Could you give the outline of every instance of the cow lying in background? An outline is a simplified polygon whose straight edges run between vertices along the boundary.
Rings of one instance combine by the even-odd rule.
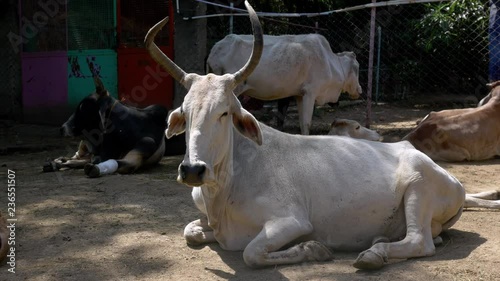
[[[157,164],[164,155],[165,147],[165,140],[164,133],[166,126],[167,109],[159,105],[152,105],[143,109],[139,109],[125,105],[109,95],[101,80],[95,75],[94,80],[96,87],[96,92],[84,98],[78,106],[75,112],[63,125],[61,129],[62,134],[66,136],[83,137],[77,152],[71,159],[59,158],[47,164],[43,169],[50,170],[65,168],[84,168],[85,174],[90,177],[95,177],[116,172],[124,174],[133,172],[142,167]]]
[[[492,89],[488,96],[480,102],[478,108],[456,109],[439,111],[430,113],[420,122],[416,128],[403,138],[413,144],[417,149],[422,151],[435,161],[461,161],[484,160],[500,155],[500,86],[500,81],[489,84]]]
[[[382,137],[375,131],[362,126],[356,121],[352,120],[344,119],[335,119],[332,123],[328,135],[346,136],[358,139],[364,139],[374,141],[381,141]]]
[[[451,227],[460,217],[466,195],[460,182],[407,142],[389,144],[331,136],[306,136],[285,134],[258,122],[255,117],[243,108],[232,90],[244,82],[257,66],[263,47],[262,31],[257,16],[246,0],[254,32],[253,49],[247,63],[235,72],[222,75],[186,73],[165,55],[152,40],[166,22],[166,18],[151,28],[146,37],[145,45],[152,57],[188,90],[182,105],[170,113],[166,135],[170,137],[185,132],[186,140],[186,152],[178,171],[178,181],[192,187],[192,195],[195,203],[202,213],[202,218],[189,223],[184,230],[184,237],[189,244],[196,245],[218,242],[222,249],[243,252],[243,259],[247,265],[255,267],[328,260],[332,258],[331,249],[356,251],[363,250],[353,266],[363,269],[379,269],[389,260],[433,255],[441,232]]]
[[[350,98],[357,99],[362,92],[359,82],[359,64],[353,52],[333,53],[326,38],[318,34],[308,34],[304,35],[286,35],[278,36],[264,35],[264,47],[261,60],[253,73],[240,85],[234,91],[235,95],[245,94],[251,97],[262,100],[275,100],[290,97],[296,97],[301,133],[305,135],[309,134],[313,112],[315,104],[320,105],[337,102],[342,91],[349,93]],[[214,45],[207,59],[207,71],[220,75],[237,71],[244,65],[252,49],[252,35],[238,35],[230,34]],[[288,98],[279,102],[280,115],[278,119],[278,127],[283,127],[282,119],[286,113]]]

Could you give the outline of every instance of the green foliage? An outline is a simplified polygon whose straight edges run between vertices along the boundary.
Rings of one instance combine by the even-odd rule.
[[[470,36],[471,31],[483,31],[481,38],[474,38],[475,43],[483,43],[477,41],[487,41],[487,36],[488,18],[484,10],[488,7],[488,0],[454,0],[456,1],[446,2],[437,6],[428,4],[428,13],[423,16],[417,23],[414,30],[418,33],[418,39],[417,43],[428,52],[434,52],[441,47],[453,47],[464,44],[469,44]]]
[[[421,17],[412,21],[408,29],[414,36],[415,50],[419,50],[420,56],[418,63],[422,66],[436,66],[432,72],[421,75],[422,81],[429,81],[438,92],[448,91],[452,93],[465,92],[474,93],[479,85],[482,85],[487,78],[488,60],[488,25],[489,21],[488,12],[488,0],[456,0],[437,4],[425,4],[425,10]]]

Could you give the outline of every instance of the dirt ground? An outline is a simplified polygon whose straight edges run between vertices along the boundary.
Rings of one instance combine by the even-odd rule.
[[[370,272],[357,270],[351,266],[358,253],[335,253],[335,261],[271,267],[257,270],[248,268],[243,261],[241,252],[226,252],[215,244],[197,248],[188,248],[182,236],[184,225],[201,216],[191,200],[190,188],[175,182],[177,169],[182,157],[165,157],[157,167],[132,175],[113,175],[95,179],[86,178],[81,169],[51,173],[41,173],[41,165],[46,158],[73,154],[77,144],[76,140],[62,140],[57,137],[57,127],[12,124],[2,129],[1,179],[6,179],[7,168],[15,171],[17,183],[16,196],[16,274],[7,273],[8,266],[4,263],[0,268],[0,280],[350,280],[500,280],[500,211],[467,210],[452,229],[443,234],[444,242],[432,257],[403,260],[393,260],[382,270]],[[406,107],[380,105],[373,107],[374,128],[384,135],[385,141],[395,141],[415,125],[415,121],[424,116],[431,110],[426,107]],[[439,163],[462,181],[469,193],[500,188],[500,159],[470,163]],[[364,105],[333,108],[326,107],[316,110],[313,133],[325,133],[334,117],[364,120]],[[287,131],[298,132],[297,123],[293,111],[285,126]],[[3,214],[7,208],[6,187],[0,189],[0,210]]]

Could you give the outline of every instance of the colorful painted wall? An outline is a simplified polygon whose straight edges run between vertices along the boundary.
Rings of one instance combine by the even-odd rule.
[[[170,1],[150,0],[146,1],[132,0],[93,0],[51,1],[49,6],[45,1],[32,0],[20,1],[21,20],[20,25],[20,34],[26,34],[21,53],[22,75],[22,98],[25,121],[41,123],[59,123],[65,120],[83,98],[95,91],[91,71],[88,66],[88,61],[92,62],[96,73],[101,79],[112,96],[134,106],[143,107],[152,104],[162,104],[170,109],[173,98],[173,80],[162,73],[142,45],[143,38],[152,24],[174,11]],[[158,40],[161,48],[171,57],[173,53],[173,23]]]

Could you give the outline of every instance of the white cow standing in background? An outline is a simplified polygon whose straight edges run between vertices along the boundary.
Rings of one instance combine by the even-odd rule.
[[[186,73],[167,57],[153,42],[155,35],[168,20],[161,21],[150,30],[146,37],[146,47],[154,59],[188,90],[182,105],[169,115],[167,137],[186,132],[186,154],[179,168],[178,181],[192,187],[193,200],[204,216],[188,224],[184,231],[185,240],[192,245],[217,242],[224,250],[243,251],[244,262],[254,267],[332,259],[331,249],[356,251],[363,250],[353,266],[364,269],[380,269],[388,259],[429,256],[435,253],[434,241],[442,231],[452,226],[461,215],[465,197],[464,188],[456,179],[407,142],[392,144],[357,140],[332,136],[306,136],[285,134],[260,123],[242,107],[232,91],[249,76],[258,64],[263,49],[262,32],[257,16],[249,4],[245,1],[254,29],[254,42],[252,54],[246,64],[235,73],[220,75]]]
[[[353,52],[333,53],[326,38],[318,34],[306,34],[302,35],[286,35],[278,36],[264,35],[264,48],[259,64],[249,77],[233,91],[237,95],[244,94],[257,99],[269,101],[292,97],[296,97],[301,133],[305,135],[309,135],[313,112],[315,104],[320,105],[337,102],[342,91],[349,93],[350,98],[357,99],[362,92],[359,82],[359,65]],[[253,35],[238,35],[230,34],[214,45],[207,59],[207,70],[215,74],[234,73],[243,67],[252,50]],[[278,127],[283,126],[278,120]],[[279,112],[284,116],[285,112]]]

